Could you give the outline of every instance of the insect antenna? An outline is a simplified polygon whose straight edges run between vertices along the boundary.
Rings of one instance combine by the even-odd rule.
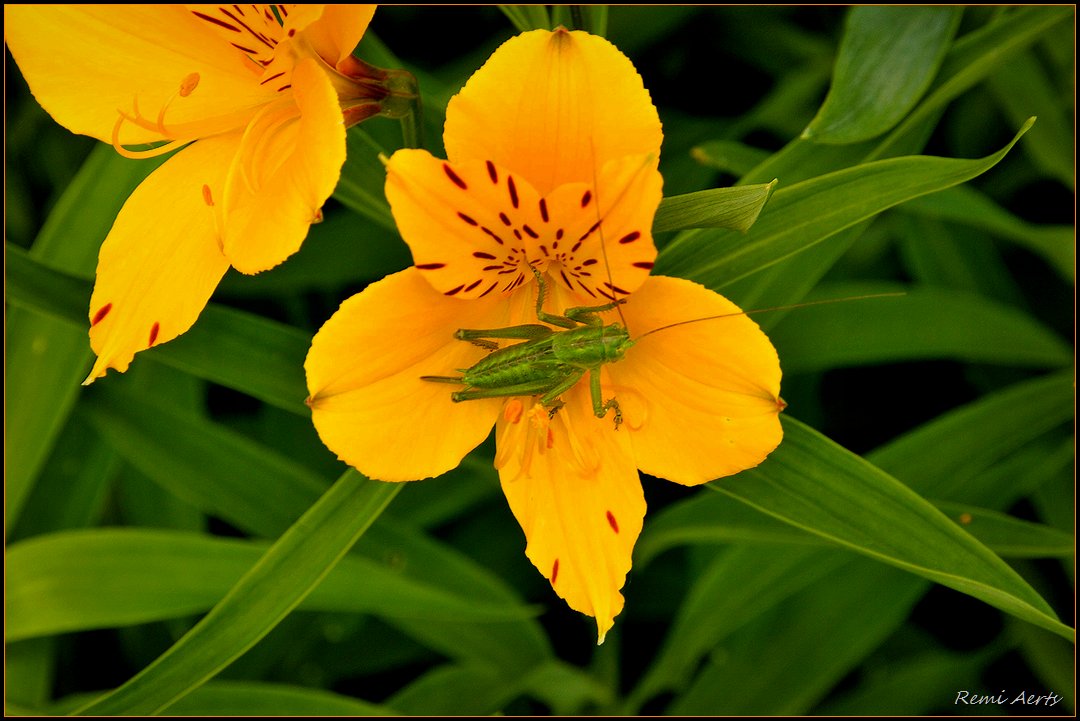
[[[593,192],[596,199],[595,210],[597,221],[597,230],[599,238],[601,252],[607,277],[607,286],[612,289],[610,297],[619,316],[622,327],[627,328],[627,323],[622,311],[621,304],[626,301],[617,297],[614,281],[611,271],[611,266],[608,256],[603,225],[603,218],[600,210],[602,202],[599,192],[599,185],[596,164],[596,153],[592,138],[590,136],[590,149],[592,162]],[[609,212],[613,209],[608,207]]]
[[[649,335],[680,326],[701,322],[732,317],[803,308],[852,301],[906,296],[906,292],[891,292],[821,300],[735,312],[692,319],[681,321],[650,330],[638,337],[635,342]]]

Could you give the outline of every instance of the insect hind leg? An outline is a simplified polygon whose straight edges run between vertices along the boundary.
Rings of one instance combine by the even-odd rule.
[[[614,410],[614,424],[615,430],[618,430],[623,421],[622,411],[616,398],[610,398],[605,402],[603,399],[600,378],[599,367],[590,371],[590,387],[592,403],[595,414],[597,418],[604,418],[609,410]]]

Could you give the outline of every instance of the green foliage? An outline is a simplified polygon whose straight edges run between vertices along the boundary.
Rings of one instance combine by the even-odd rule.
[[[608,35],[638,66],[664,121],[665,198],[654,226],[661,248],[655,272],[695,279],[750,309],[892,291],[903,295],[755,314],[774,342],[784,370],[785,440],[763,465],[693,492],[643,478],[650,507],[616,627],[597,651],[590,621],[567,609],[525,559],[523,538],[501,495],[487,444],[442,478],[406,485],[376,483],[345,469],[320,443],[309,421],[302,364],[312,335],[345,297],[411,262],[384,199],[381,161],[403,143],[401,127],[379,117],[348,131],[348,160],[334,198],[298,254],[274,271],[249,278],[230,273],[190,333],[139,355],[130,371],[81,387],[92,358],[85,330],[97,250],[122,202],[156,163],[128,161],[57,128],[20,85],[8,95],[6,297],[6,708],[11,713],[234,715],[542,714],[833,715],[971,713],[954,702],[956,692],[1059,694],[1058,713],[1073,712],[1073,299],[1074,270],[1073,7],[820,7],[514,6],[453,8],[384,6],[356,54],[379,66],[409,68],[421,82],[425,147],[439,153],[446,102],[500,42],[518,31],[562,25]]]

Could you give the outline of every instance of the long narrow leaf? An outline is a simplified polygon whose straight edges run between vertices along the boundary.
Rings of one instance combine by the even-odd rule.
[[[1059,621],[1049,606],[1017,573],[915,493],[872,465],[796,421],[786,417],[784,443],[761,466],[720,482],[713,482],[709,487],[772,515],[849,548],[973,596],[1018,617],[1071,639],[1073,630]]]
[[[1020,367],[1051,368],[1072,365],[1072,348],[1031,316],[978,296],[936,288],[913,288],[901,297],[847,302],[799,309],[769,331],[787,372],[808,372],[855,365],[941,358],[973,363],[989,363]],[[827,286],[818,295],[839,298],[851,298],[891,291],[903,291],[904,287],[890,284],[845,283]]]
[[[876,137],[893,127],[915,104],[931,82],[958,26],[961,14],[961,8],[935,7],[902,8],[866,6],[852,8],[849,12],[829,93],[817,115],[802,135],[822,143],[853,143]]]
[[[959,160],[924,156],[899,158],[871,163],[833,173],[777,190],[764,214],[744,237],[728,231],[689,231],[681,235],[660,254],[656,272],[690,278],[717,289],[765,268],[825,240],[839,232],[904,201],[964,182],[988,170],[1001,160],[1031,126],[1033,119],[1027,122],[1003,149],[983,159]]]
[[[144,714],[157,712],[199,687],[258,641],[310,593],[363,533],[399,490],[399,486],[367,480],[353,471],[348,471],[276,542],[199,624],[154,662],[114,692],[78,711],[82,714],[96,715]]]

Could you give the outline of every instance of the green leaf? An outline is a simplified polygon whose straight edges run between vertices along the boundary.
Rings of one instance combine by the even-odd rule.
[[[5,413],[21,420],[6,427],[5,454],[18,462],[7,465],[5,479],[5,528],[10,532],[32,485],[80,393],[80,383],[93,357],[87,337],[89,297],[87,292],[76,315],[79,326],[70,327],[21,308],[9,309],[6,319]],[[28,254],[34,259],[63,270],[91,277],[97,258],[97,252],[123,202],[136,186],[163,161],[137,162],[122,158],[109,146],[101,144],[95,148],[54,207]]]
[[[447,664],[430,670],[388,699],[386,704],[410,716],[487,716],[498,711],[517,695],[517,690],[507,684],[503,676],[489,667]]]
[[[1063,277],[1071,283],[1075,281],[1075,230],[1073,226],[1061,225],[1039,225],[1026,222],[1005,210],[988,197],[968,186],[959,186],[915,199],[899,208],[899,212],[915,214],[960,223],[985,230],[1003,239],[1018,244],[1043,258]]]
[[[245,572],[252,568],[269,547],[263,542],[215,538],[187,532],[119,528],[64,532],[46,535],[12,545],[8,552],[7,637],[9,641],[91,629],[119,627],[201,613],[221,599]],[[532,612],[519,604],[481,601],[467,593],[450,593],[433,585],[418,582],[383,563],[353,555],[344,558],[298,607],[303,610],[375,614],[384,617],[456,622],[501,621],[527,617]]]
[[[943,502],[933,502],[937,508],[962,526],[964,530],[1003,557],[1024,558],[1069,557],[1075,553],[1075,540],[1072,535],[1045,525],[1029,522],[995,511],[962,504]]]
[[[993,167],[1030,128],[1033,120],[1029,120],[1003,149],[983,159],[959,160],[922,156],[899,158],[871,163],[825,175],[776,191],[766,211],[752,229],[742,237],[730,231],[688,231],[682,234],[659,255],[656,272],[695,280],[716,290],[828,239],[837,233],[904,201],[966,181]]]
[[[304,415],[310,413],[302,401],[307,394],[303,373],[303,362],[310,344],[310,335],[252,314],[211,304],[205,309],[192,329],[176,340],[143,352],[142,357],[155,359],[196,376],[246,393],[285,410]],[[85,326],[84,310],[88,305],[90,283],[36,262],[15,246],[7,244],[5,255],[7,275],[6,299],[14,305],[35,309],[74,325]]]
[[[170,493],[186,501],[206,513],[226,520],[241,530],[268,538],[275,538],[297,520],[303,509],[315,502],[326,486],[320,478],[294,462],[224,426],[196,417],[126,388],[128,384],[117,382],[108,387],[106,392],[95,392],[85,405],[85,412],[103,440],[128,462]]]
[[[724,228],[744,232],[754,224],[765,205],[777,181],[766,184],[712,189],[663,198],[655,217],[652,230],[656,233],[693,228]]]
[[[872,564],[862,559],[851,559],[738,633],[726,642],[723,653],[714,654],[686,692],[677,697],[664,713],[675,716],[714,715],[745,716],[749,715],[802,716],[904,621],[928,584],[879,564]],[[770,644],[766,639],[782,640]]]
[[[346,161],[342,169],[333,197],[354,212],[373,221],[382,228],[396,234],[397,230],[383,191],[386,172],[379,155],[388,156],[387,150],[374,139],[371,134],[361,127],[353,127],[346,133]]]
[[[999,19],[958,39],[946,57],[931,89],[920,103],[873,151],[865,160],[889,157],[900,152],[908,137],[925,131],[952,100],[989,77],[1000,65],[1035,41],[1046,31],[1069,18],[1074,17],[1074,9],[1066,7],[1016,7]]]
[[[498,7],[520,33],[538,29],[551,30],[551,23],[546,6],[540,5],[498,5]]]
[[[867,455],[869,461],[904,482],[917,492],[945,500],[975,503],[993,508],[1003,499],[985,498],[971,490],[978,487],[976,481],[1002,463],[1006,458],[1049,431],[1070,421],[1073,417],[1074,388],[1072,372],[1065,371],[1021,383],[984,397],[973,403],[949,412],[915,429]],[[1009,484],[1016,478],[1016,469],[1010,469]]]
[[[397,714],[393,709],[324,690],[279,684],[247,681],[215,681],[207,684],[162,711],[163,715],[192,717],[197,716],[215,717],[252,716],[258,717],[285,716],[301,717],[310,716],[384,716]]]
[[[988,78],[988,87],[1011,121],[1034,113],[1040,118],[1039,127],[1034,130],[1024,147],[1025,151],[1044,173],[1062,183],[1071,190],[1075,189],[1075,168],[1070,156],[1074,146],[1074,134],[1072,124],[1067,114],[1071,107],[1060,102],[1046,75],[1032,51],[1019,53]]]
[[[708,494],[698,494],[693,497],[666,507],[659,513],[647,518],[646,525],[635,549],[635,562],[639,568],[646,566],[667,550],[681,545],[734,543],[757,544],[784,544],[790,546],[815,546],[828,544],[824,539],[780,521],[745,505],[731,503],[729,498]],[[1049,526],[1023,521],[992,510],[971,505],[937,501],[930,502],[975,538],[1002,557],[1062,557],[1071,554],[1074,547],[1072,536]],[[801,549],[790,549],[797,554]]]
[[[817,115],[803,133],[803,137],[821,143],[852,143],[871,139],[889,130],[912,108],[931,83],[956,31],[962,12],[960,8],[936,7],[867,7],[854,7],[849,11],[830,90]]]
[[[115,691],[77,712],[92,715],[146,714],[157,712],[199,687],[251,647],[302,601],[319,583],[370,525],[401,487],[369,480],[349,470],[276,542],[213,609],[187,634],[153,663]]]
[[[1000,609],[1070,639],[1074,632],[1058,620],[1047,603],[1011,568],[910,489],[861,458],[850,453],[793,419],[784,417],[785,437],[780,447],[761,465],[726,480],[709,483],[709,487],[776,517],[855,551],[976,597]]]
[[[771,329],[770,336],[779,353],[785,373],[803,373],[857,365],[942,358],[974,363],[990,363],[1018,367],[1051,368],[1072,365],[1072,348],[1028,314],[972,294],[937,288],[910,288],[902,297],[876,298],[801,308]],[[852,282],[825,285],[809,298],[852,298],[879,293],[903,291],[904,287],[896,284]]]
[[[737,176],[743,176],[770,157],[768,152],[736,141],[718,140],[706,142],[694,147],[691,151],[691,156],[698,162],[708,167]]]
[[[958,691],[980,687],[982,673],[993,659],[993,654],[986,652],[960,654],[941,650],[934,650],[877,665],[856,688],[814,710],[815,715],[834,717],[875,715],[890,716],[927,716],[951,704]]]
[[[644,701],[664,690],[681,690],[688,684],[698,663],[708,652],[731,634],[821,578],[846,561],[844,554],[816,549],[743,545],[724,549],[695,579],[679,610],[658,654],[644,677],[635,687],[627,704],[635,713]]]

